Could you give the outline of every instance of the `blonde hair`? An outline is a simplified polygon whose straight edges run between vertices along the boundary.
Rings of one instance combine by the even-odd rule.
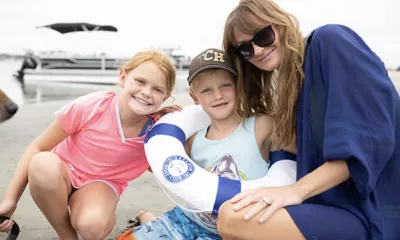
[[[202,71],[195,76],[192,81],[190,85],[190,90],[189,90],[193,95],[195,90],[198,87],[200,78],[206,77],[215,74],[219,71],[224,71],[229,73],[232,77],[234,84],[237,85],[237,77],[229,71],[224,69],[218,68],[211,68]],[[243,120],[245,116],[239,100],[237,98],[235,105],[235,110],[234,114],[235,118],[241,121]],[[238,92],[236,87],[236,96]]]
[[[125,71],[127,73],[140,65],[145,62],[150,61],[157,65],[160,69],[165,75],[167,79],[166,86],[167,84],[167,95],[170,95],[175,85],[176,79],[176,68],[167,56],[163,53],[158,51],[150,50],[141,51],[136,54],[125,63],[120,69]]]
[[[298,92],[304,77],[304,73],[302,67],[304,59],[304,43],[299,28],[298,20],[292,15],[283,10],[276,4],[269,0],[241,0],[238,5],[230,14],[226,20],[223,39],[223,45],[224,49],[234,61],[238,72],[238,98],[242,105],[245,114],[252,115],[256,113],[264,113],[273,116],[275,120],[273,134],[271,136],[274,148],[281,148],[295,142],[296,138],[295,117],[295,107],[297,102]],[[260,21],[273,24],[278,28],[280,40],[282,48],[282,59],[278,71],[265,71],[258,68],[246,61],[241,59],[233,53],[236,46],[236,41],[234,35],[235,29],[247,34],[252,35],[260,30],[255,21]]]

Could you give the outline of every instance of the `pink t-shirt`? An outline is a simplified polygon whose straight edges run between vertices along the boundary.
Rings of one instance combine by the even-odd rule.
[[[68,167],[73,185],[78,188],[88,183],[95,181],[104,181],[113,187],[119,189],[114,189],[119,196],[126,188],[128,182],[138,177],[147,170],[149,166],[145,156],[144,147],[144,140],[145,136],[130,139],[126,139],[123,133],[117,104],[118,94],[114,92],[96,92],[81,97],[71,102],[56,112],[56,117],[62,127],[70,136],[54,148],[53,152],[59,156]]]

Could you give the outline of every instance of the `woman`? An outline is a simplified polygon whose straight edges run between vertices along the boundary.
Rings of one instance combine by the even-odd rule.
[[[400,180],[400,98],[382,62],[355,32],[345,26],[328,25],[315,29],[306,39],[302,38],[296,18],[269,0],[242,0],[227,18],[224,33],[224,48],[233,57],[239,73],[238,86],[240,99],[246,112],[251,115],[256,110],[275,116],[276,122],[272,139],[275,147],[282,148],[291,145],[295,138],[297,147],[297,183],[289,186],[274,188],[261,188],[239,194],[229,202],[224,203],[219,212],[218,230],[224,239],[373,239],[400,239],[400,186],[395,183]]]

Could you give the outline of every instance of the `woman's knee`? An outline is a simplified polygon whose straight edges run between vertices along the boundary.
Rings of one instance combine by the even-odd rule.
[[[238,239],[305,239],[287,211],[283,208],[279,210],[266,222],[261,225],[258,221],[264,212],[265,211],[261,211],[250,220],[244,221],[244,215],[254,206],[252,205],[248,206],[238,212],[233,210],[233,205],[228,201],[221,206],[219,211],[217,227],[220,235],[224,239],[231,240]]]
[[[226,201],[226,202],[222,204],[218,212],[218,219],[217,228],[219,233],[223,239],[234,239],[234,236],[237,235],[238,228],[240,224],[243,220],[244,219],[240,217],[240,214],[236,213],[233,209],[233,205],[228,201]]]
[[[101,207],[93,206],[88,209],[86,209],[77,214],[72,214],[71,219],[72,226],[76,229],[79,234],[86,240],[91,240],[104,239],[109,235],[113,228],[115,224],[115,213],[111,214],[104,212]]]
[[[58,183],[58,180],[62,179],[63,172],[63,168],[62,163],[59,159],[58,156],[53,153],[49,152],[40,152],[33,156],[33,157],[29,163],[28,174],[29,182],[43,186],[52,187],[53,183]]]

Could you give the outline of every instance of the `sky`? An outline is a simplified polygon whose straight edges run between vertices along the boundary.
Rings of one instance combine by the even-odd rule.
[[[230,12],[240,0],[115,0],[111,1],[99,0],[16,0],[8,1],[2,0],[0,4],[0,53],[22,53],[28,49],[39,51],[58,49],[82,53],[104,52],[112,56],[130,56],[142,49],[165,47],[181,47],[180,51],[187,55],[192,56],[209,47],[221,47],[223,28],[226,18]],[[275,0],[279,5],[296,16],[300,22],[300,28],[304,35],[308,34],[314,28],[331,23],[335,23],[347,25],[356,31],[389,67],[397,68],[400,64],[400,0]],[[85,22],[108,25],[114,25],[119,29],[118,33],[101,32],[93,33],[76,33],[63,35],[51,30],[37,27],[57,22]]]

